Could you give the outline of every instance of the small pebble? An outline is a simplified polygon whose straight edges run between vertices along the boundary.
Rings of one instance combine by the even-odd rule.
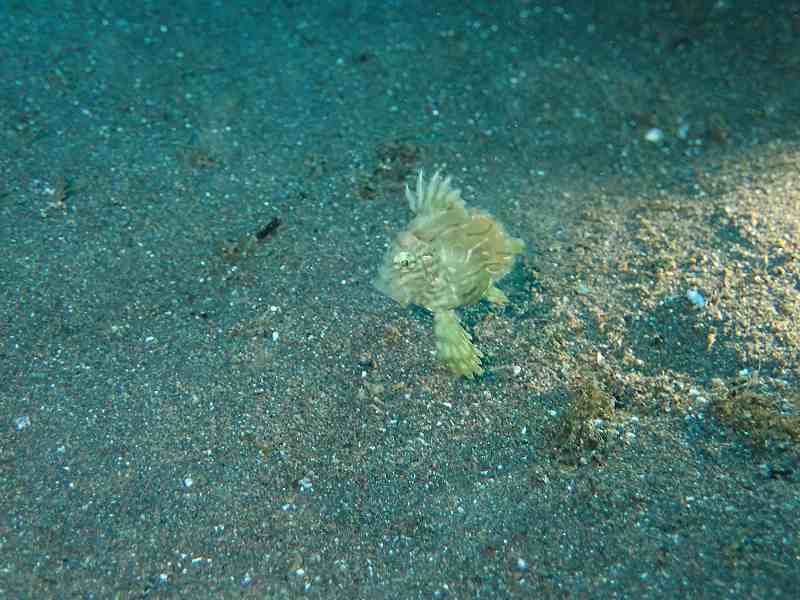
[[[661,143],[664,139],[664,133],[661,129],[657,128],[650,128],[645,135],[645,140],[652,143]]]
[[[686,294],[688,301],[696,307],[701,309],[705,307],[706,301],[703,295],[695,288],[691,288],[693,289],[688,290]]]

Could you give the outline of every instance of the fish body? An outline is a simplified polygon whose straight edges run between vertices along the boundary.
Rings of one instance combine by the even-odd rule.
[[[406,197],[414,217],[405,230],[398,235],[387,252],[375,283],[378,289],[404,306],[415,304],[433,312],[438,358],[455,373],[468,377],[482,374],[479,351],[472,345],[470,336],[460,325],[455,309],[486,299],[495,304],[505,304],[508,298],[494,285],[513,268],[515,257],[525,249],[525,242],[509,235],[503,226],[486,212],[466,206],[459,191],[451,186],[451,179],[442,177],[437,171],[427,184],[421,171],[414,191],[406,187]]]

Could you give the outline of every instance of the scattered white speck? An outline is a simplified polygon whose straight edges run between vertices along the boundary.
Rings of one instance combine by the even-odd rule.
[[[273,342],[277,342],[279,339],[279,334],[277,331],[273,331],[272,336],[272,340]]]
[[[705,307],[706,301],[703,295],[696,288],[692,288],[687,291],[686,296],[689,302],[696,307],[701,309]]]
[[[644,135],[644,139],[653,144],[658,144],[664,141],[664,132],[657,127],[651,127]]]
[[[659,143],[663,141],[665,136],[663,131],[658,128],[650,128],[645,135],[645,140],[652,143]]]
[[[313,484],[309,478],[305,477],[298,481],[298,483],[301,490],[302,491],[309,491],[313,490]]]
[[[20,431],[30,426],[31,422],[30,417],[26,415],[23,415],[18,417],[14,420],[14,424],[17,431]]]
[[[519,376],[522,371],[522,368],[518,365],[514,365],[512,369],[513,375],[515,376]]]

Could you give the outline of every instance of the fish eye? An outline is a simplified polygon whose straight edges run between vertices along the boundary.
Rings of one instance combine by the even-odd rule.
[[[395,265],[399,267],[404,268],[408,267],[411,263],[411,255],[406,252],[400,252],[395,256],[393,261]]]

